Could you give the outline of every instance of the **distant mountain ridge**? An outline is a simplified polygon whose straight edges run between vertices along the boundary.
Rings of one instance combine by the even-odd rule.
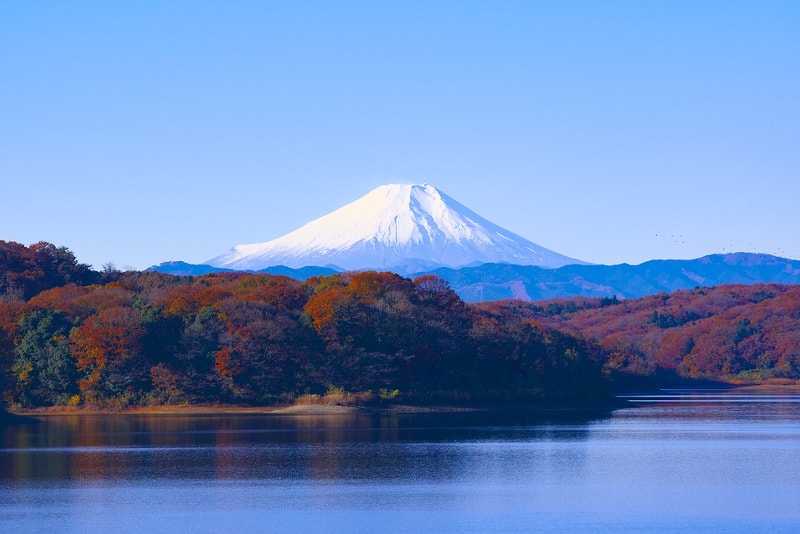
[[[227,272],[240,272],[234,269],[229,269],[216,267],[206,264],[191,264],[181,261],[170,261],[148,268],[147,271],[153,271],[180,276],[198,276],[212,273]],[[312,276],[325,276],[333,274],[341,271],[335,269],[324,267],[308,266],[295,269],[281,265],[277,265],[256,271],[246,271],[251,273],[264,274],[281,275],[300,280],[304,280]]]
[[[435,274],[446,280],[457,294],[465,301],[474,302],[510,299],[537,300],[578,296],[601,297],[636,298],[661,292],[669,292],[701,286],[713,286],[736,283],[749,284],[761,282],[767,283],[800,284],[800,260],[792,260],[764,254],[744,253],[711,255],[689,260],[653,260],[637,265],[569,265],[554,269],[545,269],[540,267],[492,263],[456,269],[442,268],[419,272],[412,275]],[[150,269],[173,274],[201,274],[226,270],[202,265],[192,265],[181,262],[169,262]],[[277,267],[261,271],[289,276],[301,280],[314,275],[325,275],[337,272],[332,269],[313,267],[298,269]]]
[[[487,263],[508,263],[552,268],[584,262],[557,253],[530,241],[487,220],[429,184],[412,185],[391,184],[379,187],[357,200],[329,214],[314,220],[294,231],[271,241],[237,246],[205,263],[218,268],[255,271],[278,265],[296,268],[314,265],[350,270],[390,270],[404,274],[446,266],[454,268]]]
[[[446,280],[462,299],[471,302],[511,299],[530,300],[543,300],[553,298],[568,298],[574,296],[636,298],[656,293],[736,283],[740,284],[765,283],[800,284],[800,261],[763,254],[744,253],[710,255],[690,260],[653,260],[637,265],[570,265],[555,269],[545,269],[529,266],[490,264],[453,270],[444,268],[431,271]]]

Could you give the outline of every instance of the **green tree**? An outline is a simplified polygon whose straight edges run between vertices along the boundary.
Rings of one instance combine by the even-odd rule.
[[[22,318],[19,323],[21,338],[16,348],[16,357],[12,370],[16,380],[16,401],[26,405],[52,405],[65,404],[69,397],[78,392],[77,383],[77,373],[75,361],[70,352],[69,331],[71,326],[64,316],[58,312],[38,310]]]

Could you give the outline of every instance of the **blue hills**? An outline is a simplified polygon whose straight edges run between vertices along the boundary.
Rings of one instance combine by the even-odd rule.
[[[539,300],[579,296],[600,297],[636,298],[656,293],[727,284],[779,283],[786,284],[800,284],[800,261],[765,254],[747,253],[712,254],[691,260],[653,260],[637,265],[596,265],[574,264],[551,269],[528,265],[517,265],[502,263],[487,263],[474,266],[455,268],[442,267],[417,273],[398,273],[412,277],[425,274],[435,274],[446,280],[457,294],[467,302],[489,301],[510,299]],[[149,268],[155,271],[178,275],[200,275],[215,272],[234,272],[234,270],[182,262],[168,262]],[[295,269],[284,266],[275,266],[253,272],[281,275],[303,280],[311,276],[334,274],[339,271],[326,267],[309,266]]]

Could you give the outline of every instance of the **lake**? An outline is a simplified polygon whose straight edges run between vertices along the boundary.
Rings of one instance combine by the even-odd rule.
[[[5,532],[590,532],[800,532],[800,394],[753,395],[734,391],[673,391],[630,397],[631,407],[608,413],[551,412],[543,414],[495,413],[312,416],[290,415],[204,416],[159,415],[51,416],[34,425],[0,428],[0,531]]]

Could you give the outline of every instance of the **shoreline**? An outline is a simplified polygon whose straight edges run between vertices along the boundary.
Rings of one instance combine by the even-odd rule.
[[[571,411],[608,411],[631,406],[626,400],[615,398],[587,402],[491,403],[457,404],[348,404],[331,402],[307,403],[300,402],[295,404],[258,406],[213,404],[192,404],[133,406],[117,409],[88,406],[59,406],[28,408],[7,408],[5,418],[20,419],[60,416],[139,415],[277,415],[389,415],[408,414],[520,412],[529,413],[540,413]],[[732,393],[773,395],[778,394],[800,395],[800,384],[785,384],[735,385],[717,388]]]
[[[132,406],[121,409],[109,409],[98,407],[64,407],[60,406],[17,409],[8,409],[13,416],[34,417],[65,416],[84,415],[90,416],[99,415],[334,415],[396,413],[415,413],[473,411],[477,409],[454,407],[434,407],[403,405],[380,406],[305,404],[299,404],[272,406],[208,405],[187,405]]]
[[[579,403],[503,404],[423,405],[402,404],[368,405],[326,404],[299,404],[264,406],[218,405],[177,405],[133,406],[120,409],[110,409],[98,407],[65,407],[9,408],[8,412],[12,417],[37,418],[68,416],[145,415],[205,416],[228,415],[234,416],[245,415],[312,415],[316,416],[333,415],[392,415],[415,414],[476,413],[546,413],[572,411],[608,411],[627,406],[626,402],[620,402],[616,399],[589,403]]]

